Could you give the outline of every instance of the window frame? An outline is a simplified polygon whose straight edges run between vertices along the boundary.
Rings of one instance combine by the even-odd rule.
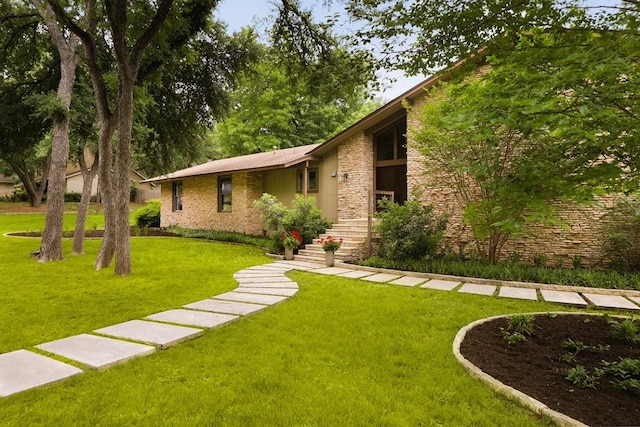
[[[311,167],[306,169],[307,173],[307,193],[319,193],[319,167]],[[305,169],[296,169],[296,193],[303,193],[304,173]],[[312,183],[311,176],[310,176],[313,172],[316,175],[314,180],[315,184],[312,188]]]
[[[225,213],[232,212],[233,201],[233,183],[232,176],[228,175],[223,176],[218,176],[218,212]],[[229,209],[224,209],[225,203],[225,196],[229,196]],[[229,191],[224,191],[224,186],[225,182],[229,184]]]
[[[182,202],[184,186],[182,181],[172,181],[172,212],[181,212],[183,209],[183,202]],[[179,194],[177,193],[179,188]]]

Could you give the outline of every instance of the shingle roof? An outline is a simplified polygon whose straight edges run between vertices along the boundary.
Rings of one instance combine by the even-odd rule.
[[[308,153],[319,146],[321,144],[312,144],[298,147],[276,150],[267,152],[216,160],[203,164],[184,169],[164,175],[148,179],[141,182],[156,182],[172,180],[189,177],[196,176],[241,171],[249,171],[284,168],[298,164],[304,161],[314,159]]]
[[[9,177],[4,175],[0,175],[0,183],[9,184],[13,184],[13,180]]]

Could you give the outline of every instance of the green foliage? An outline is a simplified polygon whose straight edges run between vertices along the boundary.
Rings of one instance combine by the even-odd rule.
[[[81,194],[77,192],[72,192],[68,193],[65,193],[64,196],[64,202],[80,202],[81,198]]]
[[[505,262],[496,264],[491,264],[485,261],[462,260],[449,258],[441,258],[430,260],[392,260],[375,256],[369,259],[362,261],[362,265],[383,268],[439,274],[500,280],[555,284],[570,286],[593,287],[612,289],[625,289],[640,290],[640,274],[626,273],[621,273],[614,271],[585,269],[541,268],[525,265]]]
[[[522,341],[526,341],[528,337],[532,336],[534,333],[533,316],[528,314],[517,314],[509,317],[506,328],[500,328],[503,337],[509,345],[514,345]]]
[[[135,211],[133,215],[135,225],[140,228],[156,227],[160,227],[160,221],[161,201],[158,199],[153,199],[147,202],[145,206]]]
[[[566,378],[569,381],[573,384],[581,388],[587,388],[596,389],[599,379],[599,375],[596,373],[590,373],[584,366],[580,365],[576,365],[575,367],[570,369]]]
[[[305,198],[297,193],[292,202],[292,209],[289,209],[273,195],[265,193],[262,197],[254,202],[254,206],[259,209],[267,230],[274,239],[281,240],[280,237],[283,232],[289,233],[295,230],[301,234],[303,243],[310,243],[329,227],[331,226],[331,222],[322,216],[322,211],[315,206],[315,197],[309,197]]]
[[[610,260],[611,267],[621,271],[640,271],[640,200],[636,197],[629,196],[625,197],[619,196],[616,200],[614,205],[610,210],[605,220],[606,225],[603,237],[603,249],[605,258]]]
[[[626,319],[620,322],[611,320],[609,324],[611,328],[611,332],[612,336],[618,340],[631,344],[635,344],[640,343],[640,328],[637,323],[634,319]]]
[[[273,147],[286,148],[322,142],[378,107],[380,103],[368,101],[362,86],[364,82],[355,82],[347,80],[337,81],[336,87],[322,88],[321,82],[327,81],[329,76],[335,77],[335,68],[324,70],[322,78],[309,79],[301,78],[301,74],[288,72],[280,53],[270,52],[266,49],[261,61],[250,70],[241,74],[238,89],[231,94],[233,108],[225,119],[218,123],[212,137],[224,157],[269,151]],[[348,60],[346,54],[342,61]],[[353,70],[348,71],[353,76]]]
[[[601,361],[602,366],[603,367],[597,370],[599,375],[608,374],[616,378],[611,382],[615,388],[629,392],[636,395],[640,396],[640,359],[624,358],[617,362],[613,362]]]
[[[268,247],[272,240],[263,237],[231,232],[211,230],[185,229],[175,227],[171,227],[169,230],[173,233],[183,237],[216,241],[243,244],[263,248]]]
[[[380,256],[392,260],[416,260],[435,257],[440,249],[440,244],[446,225],[446,220],[434,218],[432,206],[423,206],[417,201],[408,201],[402,205],[392,202],[385,198],[379,201],[380,210],[375,215],[378,221],[375,225],[375,229],[381,236]]]

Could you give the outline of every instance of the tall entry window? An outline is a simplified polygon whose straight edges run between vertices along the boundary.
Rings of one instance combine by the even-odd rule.
[[[402,205],[407,199],[407,137],[406,139],[407,127],[406,116],[390,125],[374,135],[375,161],[375,176],[376,200],[386,197]]]
[[[225,177],[218,177],[218,210],[221,212],[230,212],[232,209],[232,178],[229,176]]]
[[[307,192],[318,192],[318,168],[307,168]],[[302,193],[304,188],[304,169],[297,169],[297,192]]]
[[[172,182],[172,211],[182,211],[182,200],[183,186],[182,182]]]

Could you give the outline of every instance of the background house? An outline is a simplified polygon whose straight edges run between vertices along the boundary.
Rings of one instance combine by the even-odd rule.
[[[0,174],[0,198],[5,197],[11,196],[13,193],[13,189],[14,185],[13,180],[9,177]]]

